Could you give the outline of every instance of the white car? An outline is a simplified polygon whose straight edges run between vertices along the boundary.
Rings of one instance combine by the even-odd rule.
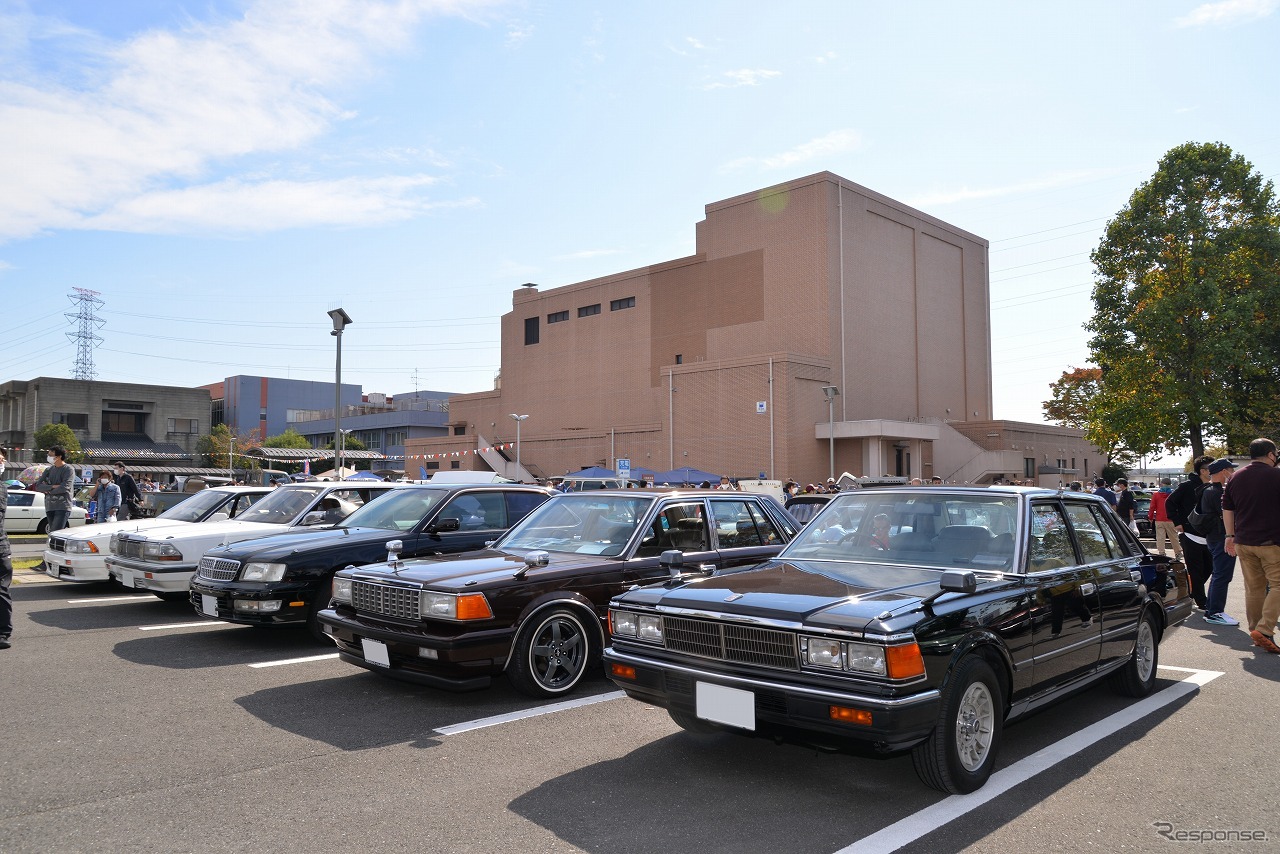
[[[360,505],[402,485],[397,483],[344,481],[332,483],[303,483],[280,486],[232,520],[175,528],[161,528],[148,532],[117,531],[109,538],[110,555],[104,560],[110,575],[124,586],[149,591],[164,600],[179,601],[187,598],[190,582],[203,555],[216,546],[293,531],[300,528],[335,524]]]
[[[154,518],[142,518],[88,525],[75,531],[65,530],[52,534],[43,556],[46,572],[50,577],[73,582],[97,582],[111,579],[105,563],[111,536],[120,531],[140,532],[169,527],[180,527],[195,523],[218,522],[234,518],[258,500],[272,491],[270,487],[217,487],[196,492]]]
[[[6,534],[19,534],[24,533],[45,534],[47,529],[45,502],[46,493],[29,490],[9,489],[8,494],[8,507],[4,520],[4,529]],[[72,506],[67,524],[73,527],[86,525],[87,512],[84,508]]]

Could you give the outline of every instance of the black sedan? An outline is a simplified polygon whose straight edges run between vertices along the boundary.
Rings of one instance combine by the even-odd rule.
[[[558,495],[531,513],[488,550],[467,555],[387,563],[343,570],[333,578],[333,608],[319,612],[319,623],[336,642],[342,659],[391,678],[458,690],[486,688],[494,675],[506,672],[518,689],[533,696],[558,696],[572,691],[598,660],[605,641],[604,620],[610,598],[630,587],[672,577],[701,577],[728,568],[753,565],[778,553],[800,527],[770,496],[731,492],[633,490],[603,490]]]
[[[1124,694],[1142,697],[1154,688],[1159,640],[1192,612],[1183,564],[1149,554],[1105,502],[1090,495],[1013,487],[944,489],[868,489],[838,496],[777,559],[744,571],[623,593],[610,609],[612,645],[605,653],[606,672],[630,697],[668,709],[675,722],[692,731],[725,731],[885,756],[910,751],[921,780],[945,792],[966,793],[981,787],[993,770],[1004,724],[1105,676]]]
[[[386,559],[388,542],[396,541],[403,556],[434,556],[482,549],[552,495],[549,489],[514,484],[494,485],[448,485],[405,486],[360,507],[334,527],[244,541],[213,549],[204,555],[191,582],[191,602],[198,613],[235,623],[259,626],[306,625],[319,639],[327,641],[316,623],[317,612],[328,604],[332,575],[339,569]]]

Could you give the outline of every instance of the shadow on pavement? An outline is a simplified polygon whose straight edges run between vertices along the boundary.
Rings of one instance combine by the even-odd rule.
[[[261,629],[224,623],[201,629],[195,628],[165,632],[143,633],[143,637],[115,644],[112,652],[119,658],[138,664],[176,669],[194,669],[238,665],[331,653],[335,651],[331,644],[320,644],[301,628]],[[175,622],[196,622],[202,619],[187,606]],[[151,625],[165,621],[152,619]]]
[[[122,628],[171,623],[200,621],[188,602],[165,602],[153,596],[135,602],[100,604],[65,604],[66,598],[91,598],[87,597],[68,596],[64,594],[53,601],[62,600],[64,606],[49,609],[28,611],[27,616],[31,621],[40,625],[71,631]]]

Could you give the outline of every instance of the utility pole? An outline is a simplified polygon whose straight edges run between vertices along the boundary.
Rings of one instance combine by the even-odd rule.
[[[68,296],[73,304],[78,304],[78,311],[68,312],[63,315],[76,324],[78,330],[67,333],[67,337],[77,344],[77,354],[73,369],[73,378],[79,380],[93,380],[96,376],[92,351],[104,341],[95,331],[105,326],[105,320],[98,317],[95,311],[105,304],[98,292],[77,287]]]

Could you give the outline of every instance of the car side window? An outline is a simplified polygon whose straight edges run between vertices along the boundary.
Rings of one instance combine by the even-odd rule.
[[[1072,566],[1077,564],[1069,530],[1059,505],[1047,503],[1037,503],[1032,505],[1031,528],[1028,547],[1028,572],[1037,572],[1049,569]]]
[[[548,496],[537,492],[510,492],[506,494],[507,518],[509,526],[513,526],[531,511],[547,500]]]
[[[703,504],[699,502],[668,505],[657,515],[643,539],[636,556],[657,556],[665,551],[673,549],[688,552],[709,550],[709,539]]]
[[[720,548],[731,548],[754,547],[764,545],[764,540],[750,511],[748,503],[744,501],[735,501],[713,500],[711,504]]]
[[[8,495],[8,507],[28,507],[33,506],[35,495],[31,493],[10,492]]]
[[[506,506],[502,492],[488,492],[486,493],[469,493],[457,496],[442,510],[439,518],[459,518],[460,530],[466,531],[479,530],[504,530],[508,527]]]
[[[1067,513],[1075,533],[1083,564],[1090,564],[1108,560],[1113,556],[1103,533],[1103,528],[1088,506],[1073,503],[1067,505]]]
[[[354,508],[361,506],[365,501],[364,495],[359,490],[353,489],[341,489],[331,491],[327,496],[335,498],[350,505]]]

